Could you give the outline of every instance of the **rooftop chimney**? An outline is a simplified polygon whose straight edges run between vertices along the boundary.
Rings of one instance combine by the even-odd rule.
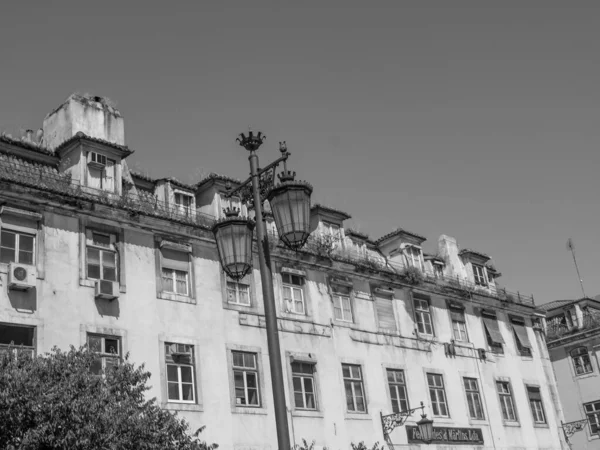
[[[106,98],[96,96],[72,94],[64,103],[45,117],[43,124],[43,134],[46,145],[51,151],[80,132],[88,136],[119,145],[125,145],[124,134],[124,122],[121,113],[111,105]]]

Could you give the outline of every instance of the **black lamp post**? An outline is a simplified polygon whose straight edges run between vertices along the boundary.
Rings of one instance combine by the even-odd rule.
[[[433,420],[427,418],[427,416],[424,412],[424,406],[423,402],[420,402],[420,406],[418,407],[387,415],[380,414],[384,438],[387,442],[391,444],[390,435],[395,428],[404,424],[407,418],[413,414],[416,410],[421,409],[421,419],[416,423],[421,440],[427,444],[431,443],[433,440]]]
[[[296,250],[304,245],[309,236],[311,185],[305,182],[294,181],[295,173],[287,170],[286,163],[289,153],[284,142],[280,143],[281,157],[263,169],[259,169],[257,151],[265,139],[261,132],[254,134],[250,130],[248,135],[240,134],[237,140],[240,145],[250,152],[250,177],[237,188],[227,195],[232,196],[238,193],[254,207],[256,222],[239,216],[239,210],[230,207],[224,210],[226,217],[218,221],[213,227],[215,237],[223,270],[233,279],[240,279],[250,272],[252,265],[252,246],[253,230],[256,225],[257,243],[265,311],[266,327],[276,424],[279,450],[290,450],[290,437],[288,425],[280,347],[268,239],[262,210],[263,200],[268,199],[280,239],[289,248]],[[276,168],[283,161],[283,171],[279,175],[280,183],[276,185],[274,179]],[[251,182],[251,192],[247,187]]]

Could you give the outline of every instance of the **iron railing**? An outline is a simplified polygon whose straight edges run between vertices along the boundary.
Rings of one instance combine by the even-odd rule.
[[[584,314],[581,326],[577,324],[570,326],[564,323],[558,322],[556,318],[554,323],[551,318],[546,328],[546,334],[547,340],[552,340],[562,338],[562,337],[597,328],[600,328],[600,315],[587,313]]]
[[[0,180],[13,182],[13,183],[38,189],[44,191],[63,195],[80,200],[85,200],[126,210],[133,215],[140,214],[162,218],[187,224],[211,228],[215,221],[215,217],[201,212],[162,201],[150,193],[139,193],[129,192],[121,194],[112,193],[98,189],[88,188],[72,180],[69,174],[60,174],[53,172],[50,167],[37,164],[26,164],[14,158],[4,156],[0,161]]]

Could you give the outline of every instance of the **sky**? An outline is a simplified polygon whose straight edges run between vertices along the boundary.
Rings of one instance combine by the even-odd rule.
[[[587,296],[600,294],[598,271],[600,200],[600,151],[600,3],[591,1],[409,1],[232,2],[132,1],[122,2],[4,2],[0,8],[0,129],[18,134],[19,130],[40,128],[44,116],[75,91],[112,98],[125,118],[126,144],[135,151],[129,166],[155,177],[172,176],[190,184],[213,172],[245,179],[249,171],[245,150],[235,144],[236,134],[251,128],[265,132],[267,140],[259,152],[263,166],[278,157],[278,141],[287,140],[291,169],[314,186],[313,201],[347,211],[353,218],[346,224],[377,238],[399,227],[427,236],[424,249],[435,254],[439,235],[455,236],[461,248],[470,248],[491,255],[506,289],[534,295],[536,303],[582,296],[567,240],[572,237]]]

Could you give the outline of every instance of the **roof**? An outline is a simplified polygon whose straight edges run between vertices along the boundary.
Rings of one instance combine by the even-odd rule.
[[[197,188],[209,182],[210,181],[223,181],[233,183],[238,185],[242,183],[242,181],[241,180],[226,176],[215,173],[210,173],[209,175],[198,182],[195,186],[195,188]]]
[[[360,231],[349,228],[348,228],[346,229],[345,230],[345,235],[349,237],[356,237],[364,240],[368,240],[369,239],[369,235]]]
[[[37,145],[34,143],[13,138],[11,136],[4,134],[0,134],[0,142],[3,142],[17,146],[45,155],[53,156],[54,154],[52,151],[42,146]]]
[[[113,148],[122,152],[124,157],[128,156],[134,152],[126,146],[113,143],[102,139],[91,137],[80,131],[78,131],[74,136],[68,139],[59,145],[54,151],[57,155],[61,150],[78,140],[84,139],[88,141],[96,143]]]
[[[538,305],[538,308],[545,311],[548,311],[557,309],[562,308],[581,301],[591,301],[600,305],[600,301],[595,299],[585,297],[583,298],[577,299],[561,300],[557,300],[550,302],[544,304]]]
[[[347,213],[337,209],[323,205],[317,203],[317,204],[312,205],[311,210],[311,211],[316,210],[322,210],[326,212],[332,213],[343,217],[343,220],[350,219],[351,215],[347,214]]]
[[[147,175],[141,173],[130,169],[129,171],[131,176],[142,180],[154,183],[156,180]]]
[[[379,244],[388,239],[396,236],[401,234],[405,234],[423,241],[427,240],[425,239],[427,238],[423,236],[403,229],[401,228],[397,228],[397,229],[381,237],[374,242],[377,244]]]
[[[192,191],[194,191],[195,187],[195,186],[184,183],[175,178],[171,177],[165,177],[167,178],[162,178],[155,180],[156,182],[160,181],[164,181],[169,182],[173,185],[178,187]]]
[[[459,256],[461,256],[464,254],[472,254],[488,260],[492,258],[488,255],[471,249],[466,248],[468,249],[463,249],[458,252]]]

